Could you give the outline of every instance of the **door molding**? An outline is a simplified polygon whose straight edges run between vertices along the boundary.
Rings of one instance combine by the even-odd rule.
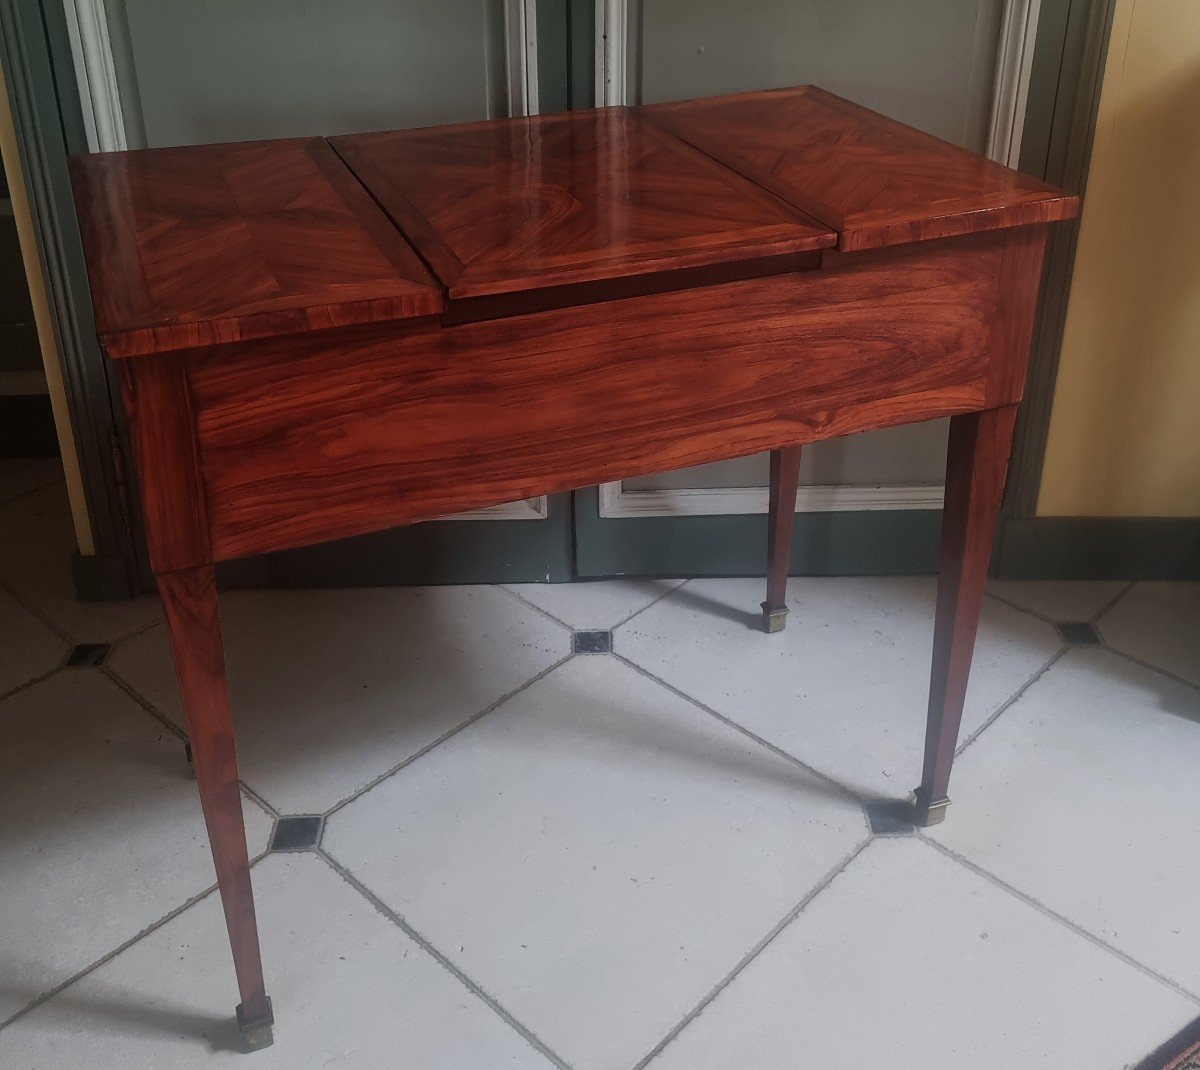
[[[620,106],[629,102],[629,71],[635,67],[640,44],[630,38],[631,4],[638,0],[595,0],[595,106]],[[635,62],[631,68],[630,59]]]
[[[1002,17],[992,101],[992,109],[986,153],[992,159],[1011,167],[1018,167],[1038,27],[1041,11],[1041,0],[1006,0]]]
[[[711,516],[737,514],[764,514],[768,511],[769,487],[703,488],[663,488],[626,490],[621,483],[611,482],[600,486],[599,515],[603,518],[662,516]],[[817,513],[928,509],[941,510],[944,499],[943,484],[905,484],[901,485],[832,485],[802,486],[798,489],[796,511]]]
[[[1005,0],[994,78],[987,155],[1010,166],[1017,166],[1042,0]],[[768,493],[767,487],[625,489],[620,481],[602,484],[599,495],[599,515],[603,518],[720,515],[766,513]],[[596,104],[623,104],[641,96],[629,87],[640,85],[640,44],[630,33],[640,25],[640,0],[596,0]],[[848,485],[800,486],[797,498],[797,513],[854,512],[941,509],[945,492],[940,484],[911,484],[907,485]]]
[[[504,0],[506,76],[509,116],[526,116],[539,114],[538,56],[536,0]]]
[[[127,136],[113,51],[109,30],[105,0],[63,0],[89,149],[93,152],[120,151],[128,147]]]

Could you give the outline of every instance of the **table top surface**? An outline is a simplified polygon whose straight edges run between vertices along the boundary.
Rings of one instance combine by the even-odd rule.
[[[839,249],[854,250],[1022,224],[1053,221],[1074,215],[1075,199],[1047,184],[813,86],[800,87],[648,106],[642,109],[647,117],[790,203],[808,212],[839,232]]]
[[[401,229],[444,284],[452,300],[792,253],[833,246],[837,234],[683,141],[646,121],[635,109],[607,108],[549,116],[418,130],[345,136],[331,139],[332,145]]]
[[[97,154],[72,158],[72,175],[99,333],[111,357],[123,357],[346,325],[439,315],[460,302],[482,297],[494,301],[537,292],[567,304],[580,284],[616,285],[698,268],[732,279],[773,262],[786,272],[797,254],[837,246],[845,251],[1067,218],[1077,202],[1054,188],[815,88],[804,87],[634,108],[617,108],[408,131]]]

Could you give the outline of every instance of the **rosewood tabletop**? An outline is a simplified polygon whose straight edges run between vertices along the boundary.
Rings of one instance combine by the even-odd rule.
[[[260,956],[219,621],[215,562],[351,536],[532,496],[767,450],[772,454],[764,631],[782,629],[800,451],[806,442],[939,417],[952,418],[923,774],[909,809],[917,825],[942,820],[1017,405],[1021,399],[1048,224],[1076,214],[1075,197],[813,87],[399,132],[77,156],[71,166],[100,341],[116,370],[135,454],[148,551],[162,599],[241,997],[236,1013],[249,1049],[271,1043],[273,1019]]]

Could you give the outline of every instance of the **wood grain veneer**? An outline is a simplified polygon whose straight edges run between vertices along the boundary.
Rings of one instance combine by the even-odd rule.
[[[1060,220],[1076,215],[1078,200],[1042,182],[812,86],[645,106],[639,110],[648,118],[838,231],[838,249],[852,251],[932,238]]]
[[[916,251],[891,250],[840,259],[826,269],[450,327],[413,325],[403,333],[377,328],[195,351],[186,356],[214,555],[219,559],[321,541],[554,491],[968,410],[985,405],[1005,242],[1002,235],[948,240]]]
[[[442,290],[404,239],[321,138],[79,155],[70,161],[97,326],[110,356],[121,357],[338,326],[437,314],[446,306]]]
[[[834,232],[624,108],[608,108],[564,114],[418,130],[344,136],[331,139],[332,145],[412,241],[455,300],[717,264],[728,264],[833,246]]]

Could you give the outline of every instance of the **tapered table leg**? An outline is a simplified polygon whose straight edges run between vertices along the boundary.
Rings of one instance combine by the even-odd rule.
[[[947,791],[965,697],[1014,426],[1016,406],[957,416],[950,423],[945,503],[943,515],[930,690],[922,782],[916,793],[916,823],[925,827],[942,821],[949,802]]]
[[[228,695],[213,566],[207,565],[157,575],[186,722],[193,765],[213,856],[241,1000],[236,1016],[248,1049],[253,1050],[272,1044],[272,1006],[265,992]]]
[[[767,600],[762,603],[764,630],[769,633],[782,631],[787,623],[786,588],[790,559],[801,450],[800,445],[772,451],[770,455],[770,491],[768,521],[768,555]]]

